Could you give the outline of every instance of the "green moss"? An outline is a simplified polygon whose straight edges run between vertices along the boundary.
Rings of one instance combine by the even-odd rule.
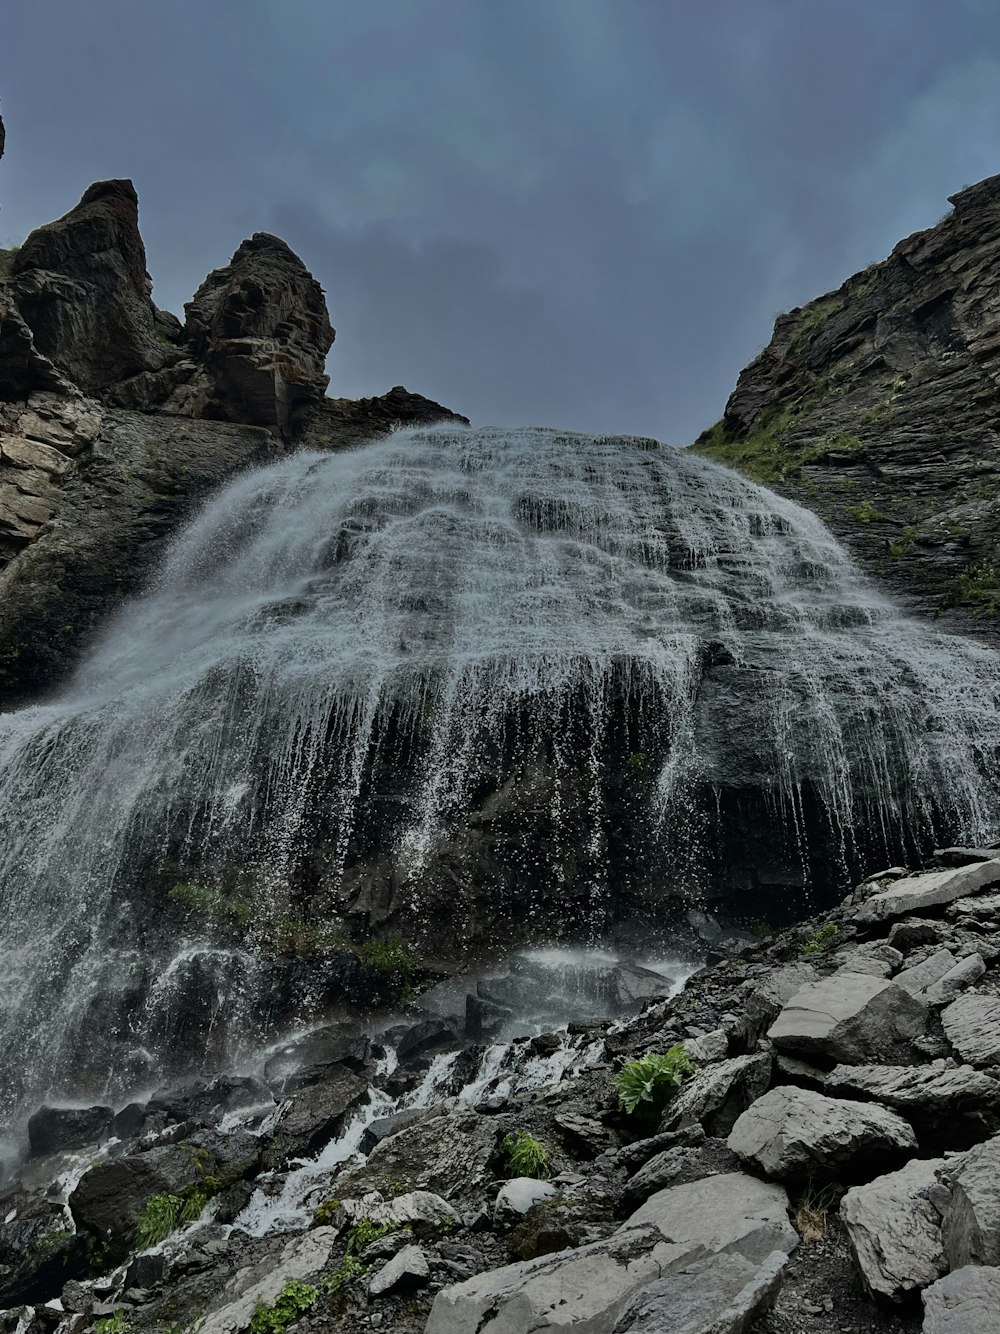
[[[19,247],[0,249],[0,281],[6,280],[10,275],[11,268],[14,260],[18,252]]]
[[[867,525],[873,522],[885,522],[888,516],[876,508],[869,499],[865,499],[859,505],[848,507],[848,512],[857,522]]]
[[[955,596],[952,600],[972,607],[976,615],[993,615],[1000,612],[1000,580],[993,565],[983,562],[968,567],[955,581]]]
[[[912,550],[917,533],[915,525],[909,524],[904,527],[898,539],[888,542],[888,554],[896,559],[906,555]]]
[[[418,966],[415,958],[403,939],[397,935],[388,937],[371,939],[362,944],[359,953],[363,961],[383,974],[397,974],[406,977],[417,971]]]
[[[742,473],[757,482],[767,485],[793,477],[806,465],[824,460],[830,453],[854,453],[864,448],[858,437],[841,431],[832,432],[813,440],[793,440],[792,435],[802,412],[812,401],[778,409],[765,410],[756,429],[743,438],[731,437],[722,420],[701,434],[691,449],[695,452]],[[814,395],[821,391],[817,384]]]
[[[118,1310],[113,1315],[97,1320],[91,1327],[93,1334],[128,1334],[132,1327],[126,1316],[124,1311]]]

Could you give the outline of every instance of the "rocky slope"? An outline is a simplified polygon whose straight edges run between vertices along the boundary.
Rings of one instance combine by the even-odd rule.
[[[995,638],[1000,619],[1000,175],[953,195],[953,211],[932,228],[901,241],[887,259],[850,278],[838,290],[777,318],[770,343],[741,374],[721,421],[697,441],[695,449],[792,496],[820,514],[871,571],[916,610],[987,638]]]
[[[650,1330],[673,1334],[859,1334],[863,1331],[988,1334],[1000,1276],[1000,868],[995,849],[950,849],[921,874],[894,868],[860,886],[826,921],[815,920],[699,973],[676,999],[654,1002],[631,1021],[599,1021],[489,1049],[480,1045],[497,1016],[454,981],[417,1000],[402,1023],[370,1036],[347,1025],[320,1031],[270,1058],[260,1078],[233,1076],[187,1084],[125,1108],[41,1109],[31,1122],[32,1158],[0,1198],[0,1297],[9,1334],[196,1330],[203,1334],[373,1327],[403,1331],[544,1330],[583,1322],[590,1331]],[[673,1084],[624,1111],[615,1076],[647,1052],[672,1053]]]
[[[456,417],[441,406],[398,387],[383,397],[355,402],[326,399],[325,358],[334,338],[322,290],[296,255],[279,239],[261,232],[239,246],[230,263],[210,274],[187,306],[185,324],[153,305],[134,188],[129,180],[96,183],[66,216],[33,232],[18,250],[0,253],[0,698],[13,698],[51,686],[66,675],[95,626],[147,575],[168,535],[199,499],[233,473],[297,447],[344,448],[400,425]]]

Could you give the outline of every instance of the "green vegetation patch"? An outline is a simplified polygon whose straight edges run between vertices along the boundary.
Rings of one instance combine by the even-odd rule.
[[[399,935],[372,939],[362,943],[359,953],[363,961],[383,974],[399,974],[407,978],[418,970],[417,961],[409,948]]]
[[[91,1327],[93,1334],[128,1334],[132,1327],[123,1310],[118,1310],[113,1315],[97,1320]]]
[[[681,1085],[696,1073],[696,1065],[682,1044],[675,1044],[665,1053],[647,1052],[637,1060],[626,1064],[616,1076],[614,1082],[621,1108],[630,1115],[639,1109],[659,1113]]]
[[[816,929],[806,940],[801,947],[800,953],[805,956],[815,956],[820,954],[833,942],[837,935],[838,929],[834,923],[827,923]]]
[[[780,482],[794,476],[809,464],[822,461],[831,453],[856,453],[864,447],[858,436],[839,431],[831,432],[817,439],[797,441],[791,437],[805,403],[792,408],[772,409],[763,413],[759,425],[744,438],[736,438],[728,433],[723,420],[701,434],[691,447],[694,452],[742,473],[751,479],[765,485]]]
[[[542,1180],[547,1179],[550,1173],[550,1153],[542,1142],[527,1132],[521,1131],[506,1135],[502,1146],[513,1176],[532,1178]]]
[[[156,1193],[148,1198],[136,1226],[134,1241],[136,1249],[144,1250],[157,1245],[178,1228],[198,1218],[215,1192],[211,1187],[223,1184],[216,1178],[207,1178],[203,1184],[189,1188],[179,1195],[164,1192]]]

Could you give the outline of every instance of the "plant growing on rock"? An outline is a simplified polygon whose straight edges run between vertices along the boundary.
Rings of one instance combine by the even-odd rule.
[[[93,1334],[128,1334],[131,1329],[131,1325],[126,1316],[124,1311],[120,1310],[111,1315],[98,1320],[91,1326]]]
[[[191,1188],[181,1195],[161,1192],[148,1197],[136,1227],[134,1242],[137,1250],[144,1250],[159,1244],[177,1228],[198,1218],[211,1197],[211,1191],[200,1186]]]
[[[359,953],[363,961],[381,973],[388,974],[396,973],[408,978],[417,968],[416,960],[409,948],[399,935],[368,940],[361,947]]]
[[[826,923],[814,931],[803,944],[800,951],[804,956],[815,956],[821,954],[827,946],[831,944],[837,935],[838,929],[834,923]]]
[[[550,1154],[544,1144],[528,1132],[522,1131],[506,1135],[502,1146],[512,1173],[516,1176],[543,1180],[549,1177]]]
[[[282,1334],[285,1329],[313,1306],[321,1294],[320,1287],[291,1278],[284,1285],[274,1303],[269,1306],[262,1304],[258,1305],[250,1321],[250,1334]]]
[[[659,1113],[683,1082],[695,1074],[696,1066],[683,1044],[675,1044],[665,1053],[647,1052],[638,1060],[627,1063],[615,1076],[614,1083],[622,1109],[631,1116],[644,1104],[649,1105],[643,1110]]]
[[[369,1218],[361,1218],[348,1230],[346,1240],[346,1252],[348,1256],[358,1255],[371,1243],[398,1229],[403,1225],[394,1221],[388,1221],[379,1225]]]

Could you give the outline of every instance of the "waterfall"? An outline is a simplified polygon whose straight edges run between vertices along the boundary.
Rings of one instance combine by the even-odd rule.
[[[495,935],[594,934],[612,915],[677,894],[710,899],[765,880],[800,888],[820,876],[841,887],[867,858],[904,855],[921,838],[996,838],[1000,676],[994,653],[905,618],[871,587],[818,518],[706,460],[641,439],[448,427],[406,431],[348,453],[303,452],[236,480],[206,505],[174,542],[152,587],[108,625],[72,681],[50,701],[0,717],[0,1106],[32,1108],[44,1095],[118,1097],[169,1069],[210,1068],[330,1001],[327,975],[303,962],[309,944],[392,927],[440,952],[448,940],[484,950]]]

